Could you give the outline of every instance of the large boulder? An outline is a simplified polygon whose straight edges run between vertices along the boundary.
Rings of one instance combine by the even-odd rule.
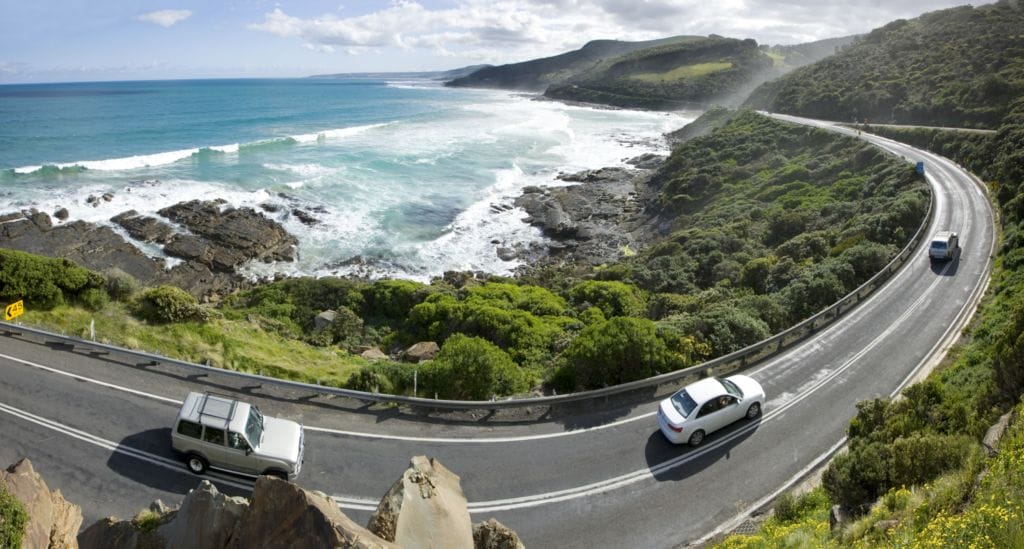
[[[78,547],[76,537],[83,520],[81,509],[77,506],[66,501],[58,489],[51,492],[40,475],[36,472],[28,459],[22,459],[0,474],[0,481],[14,497],[24,504],[29,518],[22,546],[26,549],[38,548],[42,549],[49,548],[58,549]]]
[[[402,355],[405,361],[416,363],[434,359],[440,351],[439,345],[436,342],[431,341],[427,342],[418,342],[407,349]]]
[[[156,531],[168,547],[186,547],[200,549],[219,549],[226,546],[249,506],[249,501],[241,497],[230,497],[220,493],[209,481],[203,480],[197,489],[190,491],[171,520],[161,525]]]
[[[238,525],[227,547],[245,549],[254,547],[279,548],[326,547],[368,549],[397,547],[358,525],[341,512],[333,501],[327,495],[307,491],[284,480],[262,476],[256,482],[249,508]]]
[[[421,456],[412,457],[410,466],[383,498],[370,520],[368,528],[378,536],[406,547],[449,549],[474,548],[473,530],[465,497],[461,489],[460,478],[445,468],[436,460]]]

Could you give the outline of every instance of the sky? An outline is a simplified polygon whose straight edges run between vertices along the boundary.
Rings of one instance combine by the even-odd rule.
[[[328,73],[434,71],[482,63],[503,64],[552,55],[578,48],[593,39],[645,40],[676,35],[720,35],[738,38],[753,38],[762,44],[792,44],[866,32],[893,20],[966,3],[954,0],[639,0],[375,0],[369,1],[163,0],[0,0],[0,84],[13,83],[247,77],[296,77]]]

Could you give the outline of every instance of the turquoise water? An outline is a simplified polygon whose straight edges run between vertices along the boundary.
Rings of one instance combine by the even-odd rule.
[[[692,120],[694,113],[652,113],[567,106],[506,92],[448,89],[428,79],[366,78],[322,79],[165,81],[0,86],[0,212],[31,208],[50,213],[66,207],[73,219],[108,224],[111,217],[130,208],[148,214],[183,200],[221,198],[231,205],[253,207],[278,221],[299,238],[299,260],[293,263],[255,264],[247,268],[252,275],[305,275],[356,274],[426,279],[448,270],[472,269],[505,274],[518,264],[498,259],[496,247],[543,241],[537,230],[520,222],[525,213],[514,209],[495,213],[494,204],[508,205],[525,185],[555,185],[557,173],[615,165],[641,153],[667,151],[661,135]],[[297,208],[312,214],[319,222],[309,227],[291,213]],[[161,250],[136,242],[147,253],[160,257]],[[88,199],[107,193],[114,197],[108,202]]]

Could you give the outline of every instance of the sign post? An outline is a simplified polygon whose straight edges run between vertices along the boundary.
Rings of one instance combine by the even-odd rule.
[[[24,312],[23,299],[9,305],[5,309],[5,321],[10,321],[19,316]]]

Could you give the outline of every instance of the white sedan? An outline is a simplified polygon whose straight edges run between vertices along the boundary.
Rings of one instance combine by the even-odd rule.
[[[746,375],[734,375],[726,378],[710,377],[693,383],[681,389],[660,403],[658,417],[660,429],[669,441],[676,444],[685,443],[696,446],[702,443],[706,435],[744,418],[755,419],[761,414],[765,398],[764,390],[758,382]]]

